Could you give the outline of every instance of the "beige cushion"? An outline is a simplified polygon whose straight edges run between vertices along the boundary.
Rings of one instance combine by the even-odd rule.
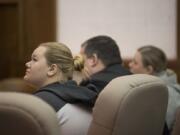
[[[58,124],[57,117],[55,112],[50,106],[40,99],[34,96],[26,94],[18,93],[9,93],[1,92],[0,95],[0,134],[3,135],[59,135],[59,129]]]
[[[168,97],[168,93],[167,88],[163,82],[159,78],[152,76],[143,74],[137,74],[135,75],[130,75],[117,78],[111,81],[100,94],[96,102],[95,106],[93,110],[93,119],[89,130],[88,135],[161,135],[162,133],[165,120],[165,116],[167,107]]]

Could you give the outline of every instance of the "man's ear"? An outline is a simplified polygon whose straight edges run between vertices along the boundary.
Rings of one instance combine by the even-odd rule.
[[[48,76],[54,76],[58,71],[58,66],[56,64],[52,64],[49,68],[49,69],[47,73]]]
[[[149,74],[153,74],[154,72],[154,70],[152,66],[150,64],[147,68],[148,75]]]
[[[99,60],[96,54],[93,54],[89,59],[89,64],[92,68],[93,67],[97,65]]]

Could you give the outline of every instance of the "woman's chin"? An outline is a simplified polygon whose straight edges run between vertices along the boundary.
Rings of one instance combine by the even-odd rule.
[[[26,81],[28,81],[29,80],[27,75],[26,75],[22,78]]]

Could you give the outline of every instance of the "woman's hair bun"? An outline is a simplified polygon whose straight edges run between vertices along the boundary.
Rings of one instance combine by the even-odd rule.
[[[82,71],[84,68],[84,59],[82,55],[80,54],[76,54],[78,55],[75,55],[73,59],[74,59],[74,70],[77,71]]]

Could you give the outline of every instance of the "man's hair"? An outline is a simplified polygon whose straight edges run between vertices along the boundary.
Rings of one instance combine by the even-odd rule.
[[[81,47],[84,48],[84,52],[88,58],[93,56],[93,54],[96,54],[98,58],[99,59],[100,59],[105,66],[108,66],[114,64],[122,64],[122,59],[121,57],[119,48],[116,42],[110,37],[102,35],[98,36],[96,36],[89,39],[82,44]]]

